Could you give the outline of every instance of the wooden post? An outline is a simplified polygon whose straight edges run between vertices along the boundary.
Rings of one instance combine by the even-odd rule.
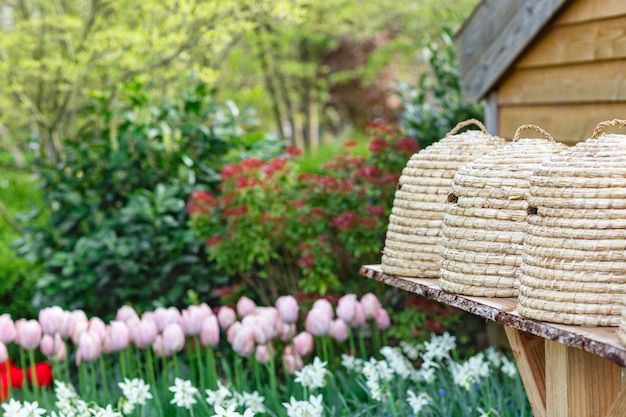
[[[535,417],[546,417],[546,379],[545,370],[546,366],[544,340],[542,337],[537,336],[505,326],[505,330],[518,367],[523,384]]]
[[[608,360],[581,350],[546,339],[545,343],[546,398],[546,414],[551,417],[593,417],[606,416],[608,412],[619,393],[621,385],[621,368]]]

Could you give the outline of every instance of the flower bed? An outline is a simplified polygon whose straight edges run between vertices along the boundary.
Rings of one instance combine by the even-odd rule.
[[[88,318],[81,310],[69,312],[55,306],[42,310],[38,320],[13,320],[7,315],[0,316],[0,361],[9,364],[8,351],[20,366],[0,366],[0,394],[4,416],[210,416],[439,416],[528,416],[531,412],[514,363],[504,355],[492,349],[462,359],[458,357],[455,338],[449,334],[435,335],[423,344],[400,343],[392,347],[386,339],[391,324],[389,316],[372,293],[360,298],[350,294],[339,299],[335,306],[325,299],[317,299],[307,311],[291,296],[279,297],[273,307],[258,306],[247,297],[240,298],[236,306],[211,309],[207,304],[193,305],[181,311],[174,308],[158,308],[140,315],[128,305],[119,309],[115,319],[107,324],[97,317]],[[53,373],[34,368],[39,354],[45,354]]]

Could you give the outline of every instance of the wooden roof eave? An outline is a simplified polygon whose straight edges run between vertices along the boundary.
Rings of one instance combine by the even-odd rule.
[[[456,40],[463,97],[469,101],[479,100],[487,94],[524,50],[536,37],[545,26],[570,0],[482,0],[476,7],[456,35]]]

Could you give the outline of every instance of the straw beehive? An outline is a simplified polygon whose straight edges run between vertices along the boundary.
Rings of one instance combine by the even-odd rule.
[[[558,323],[593,326],[618,326],[621,318],[622,304],[626,288],[626,136],[621,134],[605,134],[604,128],[615,125],[626,125],[626,120],[612,120],[598,125],[591,138],[557,155],[537,168],[530,180],[528,225],[525,238],[518,308],[519,313],[525,317]]]
[[[554,154],[567,149],[564,144],[556,143],[548,133],[535,125],[524,125],[517,129],[512,143],[485,156],[460,169],[455,176],[446,212],[443,218],[442,261],[439,282],[441,288],[447,291],[464,295],[498,297],[516,297],[518,293],[522,248],[526,226],[525,219],[527,213],[529,181],[534,169]],[[542,134],[543,138],[519,138],[523,129],[532,129]]]
[[[392,275],[411,277],[438,277],[441,264],[440,245],[443,214],[454,176],[457,170],[475,159],[505,145],[504,139],[489,135],[482,123],[473,119],[460,123],[441,140],[413,155],[402,173],[395,196],[387,232],[381,267],[383,272]],[[481,130],[469,130],[458,134],[460,129],[471,124],[479,126]]]

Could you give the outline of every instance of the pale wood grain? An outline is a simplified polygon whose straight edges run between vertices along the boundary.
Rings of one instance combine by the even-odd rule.
[[[626,416],[626,389],[622,388],[618,396],[614,401],[611,407],[607,413],[605,417],[622,417]]]
[[[619,60],[615,61],[603,61],[573,65],[519,69],[511,73],[500,85],[497,96],[499,105],[545,104],[584,103],[626,101],[626,60]]]
[[[464,97],[469,100],[474,100],[482,97],[487,91],[503,74],[520,54],[531,42],[549,19],[557,13],[567,0],[515,0],[513,1],[485,1],[481,3],[459,32],[457,36],[457,44],[460,72]]]
[[[587,62],[626,58],[626,16],[619,16],[610,19],[552,28],[531,47],[516,64],[514,68],[542,67]]]
[[[613,17],[621,15],[626,15],[626,2],[623,0],[573,0],[567,7],[554,23],[554,26],[577,23]]]
[[[545,105],[507,106],[501,106],[499,110],[499,128],[498,135],[507,138],[511,138],[519,126],[530,123],[538,125],[551,134],[555,140],[571,145],[590,137],[596,125],[600,122],[617,118],[624,118],[626,114],[626,103],[622,102],[615,103],[580,103]]]
[[[544,339],[540,337],[508,327],[504,328],[517,364],[519,372],[535,417],[546,417],[546,374],[545,370],[546,364]]]

